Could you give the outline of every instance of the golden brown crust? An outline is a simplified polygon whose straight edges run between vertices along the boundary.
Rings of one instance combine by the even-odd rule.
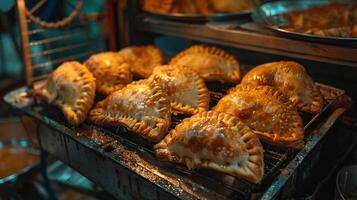
[[[209,1],[205,0],[193,0],[197,8],[199,14],[200,13],[204,15],[208,15],[216,13],[215,12],[212,8]]]
[[[114,52],[103,52],[91,56],[84,64],[92,73],[96,79],[97,92],[106,95],[108,95],[113,92],[122,88],[126,85],[132,81],[132,74],[129,66],[125,61],[123,57]]]
[[[260,65],[256,67],[251,70],[244,76],[242,80],[242,84],[255,86],[260,85],[267,85],[272,86],[281,91],[282,93],[286,94],[293,103],[300,110],[307,112],[312,112],[316,113],[321,111],[324,105],[324,101],[322,96],[320,92],[311,78],[306,72],[303,66],[295,62],[289,61],[282,61],[278,62],[273,62]]]
[[[164,14],[171,13],[175,13],[195,15],[209,15],[217,13],[228,13],[226,12],[232,13],[241,11],[246,10],[250,10],[253,8],[252,4],[250,0],[142,0],[142,6],[143,10],[155,13],[160,13]]]
[[[213,111],[198,113],[190,118],[184,119],[181,124],[177,125],[161,142],[154,146],[157,157],[163,160],[179,163],[185,163],[187,167],[191,169],[198,168],[208,168],[227,173],[245,179],[254,183],[260,183],[264,172],[263,150],[262,146],[257,137],[250,128],[244,125],[236,118],[230,115]]]
[[[242,11],[247,10],[253,10],[254,7],[253,6],[252,0],[209,0],[210,3],[212,7],[216,12],[223,13],[233,13]],[[259,0],[255,0],[256,2]]]
[[[240,79],[240,66],[237,60],[233,56],[218,48],[214,47],[209,47],[201,45],[195,45],[181,52],[173,58],[171,59],[170,64],[175,65],[180,65],[189,67],[196,72],[202,77],[206,80],[210,81],[214,80],[222,82],[229,82],[238,83]]]
[[[322,5],[317,7],[313,6],[307,9],[302,10],[298,10],[287,12],[281,13],[278,17],[283,19],[287,23],[283,23],[280,28],[290,31],[294,32],[298,32],[308,34],[312,34],[329,37],[343,37],[348,38],[353,37],[357,37],[356,32],[354,32],[354,25],[356,28],[357,18],[357,3],[354,3],[350,2],[332,2],[328,4]]]
[[[149,77],[152,73],[155,67],[163,64],[163,54],[160,49],[156,47],[153,45],[144,45],[142,46],[132,46],[121,49],[118,53],[119,55],[123,56],[126,62],[130,65],[131,69],[131,70],[134,74],[139,76],[145,78]]]
[[[160,79],[163,84],[162,86],[166,91],[170,100],[172,109],[183,113],[188,115],[192,115],[203,111],[207,111],[209,107],[210,98],[209,93],[204,81],[197,73],[186,67],[181,66],[167,65],[163,65],[155,68],[153,73],[149,79]]]
[[[155,13],[160,13],[165,14],[170,13],[193,14],[203,14],[207,15],[215,13],[214,12],[214,11],[206,0],[144,0],[142,6],[143,10]]]
[[[141,1],[142,5],[142,8],[143,10],[155,13],[168,13],[171,11],[173,4],[176,1],[174,0],[143,0]]]
[[[236,116],[251,128],[255,130],[257,135],[264,140],[272,144],[286,147],[290,147],[299,149],[303,147],[304,142],[303,141],[304,134],[302,120],[294,106],[285,95],[269,86],[253,86],[237,85],[234,89],[230,90],[229,94],[223,97],[213,109],[213,110],[230,114]]]
[[[170,13],[175,13],[191,14],[199,14],[197,6],[193,0],[175,0],[170,11]]]
[[[90,113],[89,117],[91,121],[98,125],[111,126],[116,126],[125,125],[132,131],[149,140],[157,142],[163,138],[167,132],[171,122],[170,118],[171,114],[170,103],[167,97],[167,95],[160,86],[160,84],[155,81],[142,80],[140,81],[134,82],[108,96],[106,99],[98,103],[94,109]]]
[[[95,79],[86,67],[77,62],[73,61],[71,62],[66,62],[61,65],[56,69],[50,75],[43,86],[39,88],[34,91],[35,96],[36,96],[50,104],[53,104],[60,108],[64,114],[67,120],[70,124],[75,126],[83,122],[86,118],[87,114],[89,110],[93,104],[95,93],[96,88]]]

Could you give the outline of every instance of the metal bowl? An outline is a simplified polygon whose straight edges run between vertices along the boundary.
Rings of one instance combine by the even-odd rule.
[[[325,0],[318,0],[314,1],[310,0],[303,0],[301,1],[278,1],[274,2],[266,3],[262,5],[252,13],[251,17],[256,23],[264,27],[274,31],[285,36],[294,38],[298,39],[309,40],[319,42],[338,44],[345,45],[357,44],[357,38],[333,37],[316,35],[290,31],[280,28],[283,25],[288,22],[278,15],[285,13],[298,10],[304,10],[308,9],[312,7],[321,6],[331,3],[331,1]],[[347,3],[351,3],[355,0],[340,0],[334,2]]]
[[[13,173],[9,174],[4,177],[0,177],[0,188],[10,185],[11,185],[15,184],[18,178],[19,177],[28,173],[32,171],[32,169],[33,169],[39,165],[39,159],[36,161],[34,161]],[[30,147],[29,143],[27,139],[10,139],[12,140],[6,142],[2,141],[0,141],[0,151],[4,149],[6,147],[10,147],[14,149],[20,149],[22,148],[26,150],[26,153],[32,154],[32,155],[36,156],[40,155],[38,151]],[[11,164],[2,162],[1,165]]]

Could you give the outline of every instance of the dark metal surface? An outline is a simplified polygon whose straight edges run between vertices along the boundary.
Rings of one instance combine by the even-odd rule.
[[[280,60],[291,58],[308,60],[321,63],[325,63],[330,66],[335,65],[357,67],[356,59],[357,49],[349,46],[343,45],[338,46],[334,45],[319,43],[312,43],[284,37],[260,26],[255,26],[259,29],[249,30],[245,28],[240,28],[240,20],[235,20],[235,23],[227,22],[213,25],[213,23],[206,24],[196,23],[187,23],[171,20],[165,20],[160,18],[148,16],[147,14],[136,14],[135,17],[135,23],[130,26],[135,28],[136,38],[134,41],[141,41],[142,37],[141,33],[152,33],[183,38],[197,42],[201,42],[207,44],[228,47],[232,47],[237,50],[240,50],[242,53],[255,52],[250,55],[242,56],[238,56],[239,60],[245,59],[250,62],[249,58],[254,58],[253,60],[261,60],[259,63],[267,62],[275,60]],[[266,56],[270,56],[268,60],[262,60]],[[275,59],[270,58],[275,56]]]
[[[218,13],[209,15],[197,14],[193,14],[173,13],[157,13],[146,11],[145,12],[153,16],[165,19],[189,22],[199,22],[214,21],[235,20],[243,18],[248,18],[249,16],[252,12],[252,10],[244,10],[246,11],[242,11],[234,13]]]
[[[339,116],[331,114],[332,110],[331,106],[336,98],[345,92],[338,89],[323,85],[319,85],[327,101],[324,111],[317,115],[311,115],[303,114],[306,134],[306,144],[304,149],[299,152],[287,149],[283,149],[266,144],[264,146],[265,175],[261,184],[252,184],[232,176],[210,170],[201,170],[189,171],[185,166],[162,162],[155,159],[153,152],[153,145],[121,127],[113,128],[104,128],[93,125],[87,122],[76,128],[69,127],[60,111],[52,106],[40,105],[31,105],[31,100],[26,100],[26,88],[22,88],[9,93],[5,98],[6,102],[38,121],[38,132],[43,147],[49,152],[81,173],[100,185],[107,191],[118,198],[130,198],[163,199],[172,198],[195,199],[201,198],[214,199],[249,199],[254,194],[263,194],[263,198],[276,195],[283,187],[290,176],[281,175],[279,171],[293,172],[302,162],[307,155],[314,152],[314,144],[318,143],[323,136],[315,126],[328,117],[335,119]],[[219,84],[209,84],[212,100],[212,106],[221,98],[228,87],[224,88]],[[181,121],[181,116],[174,116],[173,126]],[[328,123],[329,128],[333,124],[330,119]]]
[[[331,1],[325,0],[318,0],[314,1],[310,0],[305,0],[301,1],[278,1],[266,3],[260,6],[259,8],[252,12],[252,19],[258,24],[263,26],[276,32],[284,35],[288,37],[292,37],[298,39],[308,40],[336,44],[347,45],[355,44],[357,44],[357,38],[333,37],[316,35],[290,31],[284,29],[280,27],[288,22],[287,21],[279,17],[279,15],[285,13],[298,10],[305,10],[314,7],[322,6],[332,2]],[[335,2],[347,3],[356,2],[353,0],[338,0]]]

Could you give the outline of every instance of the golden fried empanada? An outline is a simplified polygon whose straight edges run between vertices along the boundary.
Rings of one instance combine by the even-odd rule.
[[[171,13],[189,14],[190,15],[199,14],[197,6],[193,0],[175,0],[172,6]]]
[[[91,121],[98,125],[111,126],[118,126],[123,125],[127,127],[132,131],[149,140],[157,142],[163,138],[167,132],[171,122],[170,116],[171,114],[170,103],[165,92],[156,81],[141,80],[141,81],[134,82],[115,92],[110,95],[105,99],[99,102],[93,110],[91,110],[89,117]]]
[[[202,77],[206,80],[210,81],[214,80],[222,82],[231,82],[235,83],[239,82],[240,78],[240,66],[237,60],[231,55],[222,50],[215,47],[209,47],[201,45],[195,45],[183,51],[170,60],[170,64],[175,65],[187,66],[195,71]]]
[[[166,91],[170,100],[172,109],[176,110],[185,114],[191,115],[200,112],[208,110],[209,106],[210,98],[208,90],[203,79],[195,72],[187,67],[181,66],[167,65],[163,65],[155,68],[153,73],[149,79],[161,79],[162,86]]]
[[[154,146],[158,158],[164,160],[179,163],[185,163],[187,167],[191,169],[198,168],[208,168],[227,173],[231,175],[243,178],[254,183],[258,183],[262,180],[264,166],[263,155],[263,148],[258,138],[249,127],[244,125],[236,118],[230,115],[213,111],[199,113],[189,118],[184,119],[182,123],[178,125],[159,143]]]
[[[286,94],[293,103],[300,110],[307,112],[319,112],[323,109],[324,101],[322,95],[309,75],[308,75],[303,66],[295,62],[289,61],[281,61],[279,62],[273,62],[260,65],[254,68],[247,73],[242,80],[242,84],[249,85],[267,85],[272,86],[279,90],[283,93]]]
[[[163,54],[160,49],[156,47],[153,45],[146,45],[142,46],[132,46],[124,48],[119,51],[119,55],[123,56],[125,60],[130,66],[133,73],[141,77],[146,78],[150,76],[151,75],[154,68],[155,67],[163,64]]]
[[[108,95],[113,92],[124,87],[126,85],[132,81],[132,74],[130,70],[129,66],[125,61],[123,57],[114,52],[103,52],[91,56],[84,64],[92,73],[96,79],[97,92],[106,95]]]
[[[216,11],[220,13],[233,13],[242,11],[247,10],[252,10],[254,5],[252,1],[252,0],[208,0]],[[259,0],[253,0],[257,2]]]
[[[155,13],[168,13],[171,11],[173,4],[176,1],[174,0],[143,0],[141,1],[143,10]]]
[[[299,148],[303,147],[303,139],[304,135],[303,130],[302,120],[294,106],[285,95],[269,86],[252,86],[238,85],[219,101],[217,105],[213,109],[213,110],[230,114],[237,117],[251,128],[255,130],[259,137],[268,142],[277,145],[287,147]]]
[[[215,9],[214,11],[211,6],[209,1],[205,0],[191,0],[195,3],[199,13],[205,15],[210,15],[215,13]]]
[[[45,83],[34,91],[34,95],[40,99],[45,101],[50,104],[53,104],[60,108],[64,114],[69,124],[76,126],[85,120],[88,112],[92,105],[94,100],[96,87],[95,79],[88,69],[83,65],[77,62],[73,61],[71,62],[66,62],[61,65],[55,70],[50,74]]]

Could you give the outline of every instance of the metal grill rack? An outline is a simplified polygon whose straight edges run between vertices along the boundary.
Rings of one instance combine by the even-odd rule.
[[[103,15],[98,14],[94,15],[89,15],[79,12],[78,16],[67,25],[61,28],[53,29],[42,27],[32,22],[25,14],[25,0],[17,0],[19,17],[21,33],[23,55],[26,71],[26,79],[28,84],[31,84],[35,81],[43,79],[54,69],[64,62],[69,61],[77,61],[82,62],[91,55],[97,52],[107,49],[106,44],[107,35],[101,32],[98,29],[103,22]],[[39,6],[33,6],[38,9],[41,5]],[[95,29],[94,26],[98,26]]]
[[[282,172],[293,174],[307,155],[314,151],[314,146],[323,137],[324,132],[317,128],[320,119],[324,121],[328,118],[334,120],[339,116],[329,113],[333,111],[332,105],[344,92],[335,88],[319,84],[323,94],[326,98],[330,93],[334,93],[333,98],[329,98],[322,112],[315,115],[303,115],[306,135],[306,144],[304,149],[299,152],[270,145],[263,143],[264,149],[265,173],[261,184],[253,184],[226,174],[204,169],[190,171],[184,166],[158,161],[155,157],[152,143],[145,140],[123,127],[99,127],[87,122],[76,128],[70,128],[60,110],[50,105],[21,105],[19,98],[27,96],[25,88],[13,92],[5,98],[8,103],[35,119],[39,120],[40,127],[43,123],[47,128],[39,128],[39,134],[45,149],[58,156],[66,163],[102,186],[114,196],[121,197],[133,193],[143,194],[148,193],[149,198],[156,199],[168,194],[185,199],[205,198],[226,199],[249,199],[255,194],[268,196],[276,195],[284,184]],[[217,102],[226,92],[228,87],[220,84],[213,84],[208,86],[211,91],[212,102]],[[182,120],[182,115],[173,116],[173,127]],[[327,119],[327,124],[330,128],[333,123]],[[115,180],[119,181],[118,187],[113,186]],[[112,160],[110,164],[106,163],[107,159]],[[128,174],[123,179],[122,173]],[[86,162],[96,162],[90,164]]]
[[[129,131],[124,127],[117,128],[110,128],[106,127],[105,130],[114,137],[120,136],[132,141],[138,145],[149,154],[152,160],[158,165],[162,165],[169,170],[176,174],[179,174],[183,176],[187,176],[195,182],[206,186],[212,190],[220,190],[221,193],[228,194],[234,194],[238,197],[248,199],[252,192],[261,192],[263,188],[267,187],[278,173],[281,168],[294,156],[294,150],[281,148],[265,143],[263,143],[264,151],[264,176],[261,184],[253,184],[241,179],[236,178],[232,176],[221,173],[203,169],[199,170],[191,171],[184,166],[172,164],[164,164],[156,162],[153,147],[154,143],[149,142],[137,136],[137,134]],[[211,92],[211,107],[213,107],[226,92],[226,91],[229,86],[220,87],[222,91],[218,92],[219,88],[215,87],[216,92]],[[186,116],[178,114],[172,116],[172,123],[170,129],[172,129],[183,120]],[[64,118],[60,121],[63,122]],[[211,84],[216,85],[218,84]]]

